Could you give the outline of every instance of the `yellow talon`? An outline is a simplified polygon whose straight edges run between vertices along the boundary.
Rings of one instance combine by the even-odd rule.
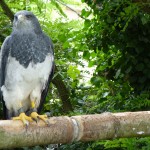
[[[36,121],[37,123],[38,119],[39,119],[43,120],[45,123],[49,125],[48,119],[47,115],[40,115],[36,112],[32,112],[30,115],[32,119]],[[31,107],[34,111],[35,105],[35,101],[31,101]]]
[[[26,125],[28,125],[28,122],[32,122],[33,121],[31,117],[28,116],[24,113],[19,113],[21,114],[17,117],[13,117],[13,120],[20,120]]]
[[[32,116],[30,117],[37,121],[38,119],[38,118],[42,120],[47,124],[49,124],[47,115],[40,115],[36,113],[38,112],[32,112],[30,116]]]

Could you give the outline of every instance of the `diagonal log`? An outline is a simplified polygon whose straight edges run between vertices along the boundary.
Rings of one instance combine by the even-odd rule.
[[[150,111],[142,112],[133,112],[117,113],[111,114],[113,113],[107,113],[91,115],[87,115],[67,117],[68,116],[60,117],[53,117],[49,118],[50,126],[46,126],[42,121],[39,121],[37,125],[35,122],[30,123],[27,129],[23,126],[22,122],[18,121],[7,120],[0,120],[0,149],[9,148],[14,148],[26,146],[45,145],[59,143],[68,143],[78,141],[90,141],[120,138],[137,137],[141,137],[150,136]]]
[[[5,2],[4,0],[0,0],[0,5],[4,11],[4,13],[8,16],[12,23],[14,17],[13,13]]]

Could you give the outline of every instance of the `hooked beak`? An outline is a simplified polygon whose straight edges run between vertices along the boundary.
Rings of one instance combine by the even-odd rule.
[[[18,18],[19,21],[21,22],[25,20],[25,16],[23,15],[19,15]]]

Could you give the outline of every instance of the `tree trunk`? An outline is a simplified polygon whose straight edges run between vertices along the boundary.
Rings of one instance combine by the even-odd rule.
[[[7,148],[14,148],[26,146],[45,145],[59,143],[67,143],[79,141],[90,141],[120,138],[137,137],[141,137],[150,136],[150,111],[144,112],[133,112],[117,113],[111,114],[113,113],[107,113],[91,115],[76,116],[68,117],[67,116],[61,117],[51,117],[49,120],[51,126],[47,126],[44,122],[40,121],[36,124],[35,122],[30,123],[27,128],[23,125],[21,121],[14,121],[10,120],[4,121],[5,120],[0,121],[0,149]]]
[[[56,87],[58,91],[61,101],[62,99],[63,108],[63,112],[65,112],[65,113],[69,111],[72,111],[73,110],[70,100],[70,92],[68,88],[66,86],[60,74],[59,73],[57,74],[58,71],[59,72],[56,66],[55,67],[55,71],[57,75],[55,76],[53,80],[52,81],[52,82]]]

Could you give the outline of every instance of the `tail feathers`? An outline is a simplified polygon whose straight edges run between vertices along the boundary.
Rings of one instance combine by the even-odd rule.
[[[13,111],[9,110],[6,108],[4,115],[4,119],[13,119],[11,118],[15,116],[15,113]]]
[[[3,99],[3,96],[1,94],[1,99],[3,107],[3,117],[2,115],[3,119],[7,119],[7,109],[5,103]]]
[[[3,108],[3,119],[10,119],[15,115],[13,111],[12,110],[8,110],[6,107],[4,100],[2,98]]]

